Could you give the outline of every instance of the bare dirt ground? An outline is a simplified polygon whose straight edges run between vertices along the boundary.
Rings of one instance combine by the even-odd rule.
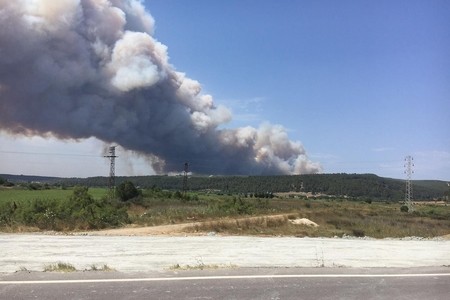
[[[188,222],[190,223],[147,227],[131,227],[98,231],[83,232],[66,235],[52,233],[26,234],[0,234],[0,245],[3,253],[0,259],[0,273],[12,273],[19,270],[42,271],[46,265],[62,262],[74,265],[77,270],[85,270],[92,266],[106,266],[124,273],[159,271],[177,266],[182,267],[187,266],[202,267],[215,266],[227,268],[233,267],[356,267],[360,268],[399,267],[404,268],[428,266],[450,266],[450,235],[436,239],[407,238],[403,239],[363,239],[351,237],[339,238],[258,237],[250,236],[225,236],[200,232],[192,232],[192,227],[201,222]],[[287,214],[234,219],[226,219],[206,222],[228,222],[232,223],[260,218],[279,219],[299,222],[303,227],[306,220],[296,219]]]
[[[43,271],[46,266],[60,262],[73,265],[77,270],[85,270],[94,266],[107,266],[120,272],[131,273],[167,270],[176,267],[192,266],[197,267],[243,268],[268,267],[276,268],[299,267],[324,267],[373,268],[392,267],[405,268],[429,266],[430,267],[450,266],[450,240],[420,240],[337,238],[258,237],[248,236],[211,236],[207,235],[197,236],[115,236],[19,234],[0,234],[0,273],[13,273],[19,270],[28,271]]]
[[[96,231],[83,232],[82,234],[85,234],[97,236],[147,236],[160,235],[177,236],[181,236],[185,234],[184,229],[190,226],[193,226],[197,223],[185,223],[181,224],[164,225],[156,226],[138,227],[130,226],[121,228]]]

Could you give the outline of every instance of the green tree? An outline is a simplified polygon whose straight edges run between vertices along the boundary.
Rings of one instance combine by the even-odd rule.
[[[118,186],[116,190],[117,194],[122,201],[127,201],[136,197],[140,196],[140,192],[139,191],[131,181],[124,181]]]
[[[120,208],[114,205],[106,199],[95,200],[88,192],[88,187],[76,187],[72,195],[69,200],[70,201],[65,214],[67,219],[72,219],[77,225],[77,227],[85,229],[96,229],[119,225],[128,222],[128,215],[125,208]]]

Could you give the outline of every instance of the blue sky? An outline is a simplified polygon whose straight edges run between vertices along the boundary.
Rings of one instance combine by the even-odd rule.
[[[283,125],[288,130],[290,138],[303,144],[311,160],[322,165],[324,173],[374,173],[383,177],[404,178],[404,156],[413,155],[415,163],[413,178],[450,180],[450,1],[282,1],[232,0],[222,1],[146,0],[144,4],[155,20],[155,37],[167,46],[171,64],[179,71],[200,82],[204,92],[212,95],[216,104],[223,104],[232,110],[234,119],[223,127],[257,126],[264,122]],[[91,176],[108,174],[108,163],[96,157],[100,142],[91,139],[80,143],[37,138],[12,138],[3,134],[0,138],[3,154],[1,173],[15,173],[63,176]],[[131,156],[118,163],[117,175],[132,175],[149,174],[142,159]],[[38,153],[76,153],[72,156],[41,156],[40,163],[35,163]],[[94,159],[85,166],[76,162],[78,154],[89,155]],[[66,164],[71,171],[67,174],[61,164]],[[57,160],[49,164],[47,160]]]
[[[446,1],[184,1],[148,0],[147,5],[156,21],[155,36],[169,47],[171,63],[179,70],[201,82],[205,91],[212,94],[216,102],[233,108],[234,120],[229,126],[257,125],[264,121],[281,124],[289,130],[290,137],[303,143],[311,159],[321,163],[325,172],[375,173],[384,176],[403,178],[403,157],[411,154],[415,160],[415,177],[450,180],[450,3]]]

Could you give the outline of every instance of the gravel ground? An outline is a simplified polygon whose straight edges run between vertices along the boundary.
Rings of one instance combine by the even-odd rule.
[[[177,265],[181,266],[208,267],[215,265],[223,267],[393,267],[450,266],[450,241],[439,239],[425,240],[416,238],[402,239],[388,239],[326,238],[266,237],[210,236],[171,237],[167,236],[65,236],[34,234],[0,234],[0,273],[11,273],[23,269],[31,271],[42,271],[45,265],[53,264],[59,262],[70,263],[80,270],[89,269],[91,265],[101,266],[105,264],[118,271],[130,273],[137,272],[160,271]]]

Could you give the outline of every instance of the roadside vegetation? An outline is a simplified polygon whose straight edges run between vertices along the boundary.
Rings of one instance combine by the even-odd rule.
[[[80,270],[76,269],[76,267],[69,263],[60,262],[52,264],[46,265],[45,264],[43,271],[46,272],[55,272],[68,273],[80,271]],[[87,268],[81,271],[86,271],[105,272],[110,272],[115,271],[114,269],[105,264],[100,266],[94,264]],[[25,268],[21,268],[20,271],[29,271]]]
[[[68,191],[55,190],[50,193],[42,195],[39,190],[35,191],[34,198],[30,197],[31,195],[28,190],[14,189],[0,190],[0,228],[4,231],[16,232],[21,231],[50,230],[60,231],[89,230],[100,229],[120,226],[129,222],[127,209],[123,204],[116,200],[109,200],[106,196],[101,198],[94,198],[89,192],[88,187],[76,187]]]
[[[44,272],[60,272],[64,273],[75,272],[76,270],[76,269],[73,265],[68,263],[58,262],[58,263],[47,265],[44,266]]]
[[[0,231],[7,232],[50,230],[66,232],[104,229],[126,226],[130,223],[134,226],[151,226],[186,223],[193,224],[185,229],[187,233],[212,233],[239,235],[255,235],[270,236],[277,235],[321,237],[341,237],[347,235],[361,237],[368,236],[376,238],[413,236],[432,237],[450,234],[450,207],[444,202],[430,202],[426,205],[415,205],[415,212],[404,211],[400,202],[365,199],[354,199],[322,195],[308,198],[302,193],[244,193],[227,193],[210,191],[183,193],[179,191],[164,190],[155,186],[145,189],[138,188],[131,181],[124,181],[118,185],[114,196],[109,194],[107,188],[68,187],[40,186],[31,190],[26,186],[0,186]],[[317,223],[317,227],[295,224],[294,220],[305,218]]]

